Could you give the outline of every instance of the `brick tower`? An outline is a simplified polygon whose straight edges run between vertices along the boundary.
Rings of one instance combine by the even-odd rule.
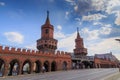
[[[49,11],[47,11],[47,16],[45,24],[41,26],[41,39],[38,39],[37,42],[37,49],[40,51],[46,52],[50,52],[54,53],[57,48],[57,41],[58,40],[54,39],[54,26],[50,24],[49,15]]]
[[[83,38],[81,38],[79,33],[79,29],[77,27],[77,38],[75,40],[75,45],[74,54],[76,58],[84,58],[87,54],[87,50],[88,49],[84,48]]]

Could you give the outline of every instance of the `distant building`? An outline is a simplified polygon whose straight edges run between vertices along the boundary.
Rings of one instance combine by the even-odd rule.
[[[119,60],[113,55],[112,55],[111,51],[110,53],[100,54],[95,54],[94,59],[94,63],[96,68],[114,68],[119,67]]]

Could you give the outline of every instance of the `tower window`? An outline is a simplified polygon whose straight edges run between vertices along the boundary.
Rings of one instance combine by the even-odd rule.
[[[45,33],[48,34],[49,32],[48,28],[47,30],[46,28]]]

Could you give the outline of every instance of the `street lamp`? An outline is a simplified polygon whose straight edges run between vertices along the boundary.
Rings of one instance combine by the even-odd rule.
[[[114,40],[119,41],[120,44],[120,39],[116,39]],[[119,73],[120,71],[120,61],[119,63]]]
[[[120,44],[120,39],[116,39],[114,40],[119,41]]]

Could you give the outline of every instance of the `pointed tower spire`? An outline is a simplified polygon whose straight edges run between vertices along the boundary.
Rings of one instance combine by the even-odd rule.
[[[77,39],[80,38],[79,29],[77,26]]]
[[[47,11],[47,16],[45,25],[46,24],[50,24],[49,15],[49,11]]]

